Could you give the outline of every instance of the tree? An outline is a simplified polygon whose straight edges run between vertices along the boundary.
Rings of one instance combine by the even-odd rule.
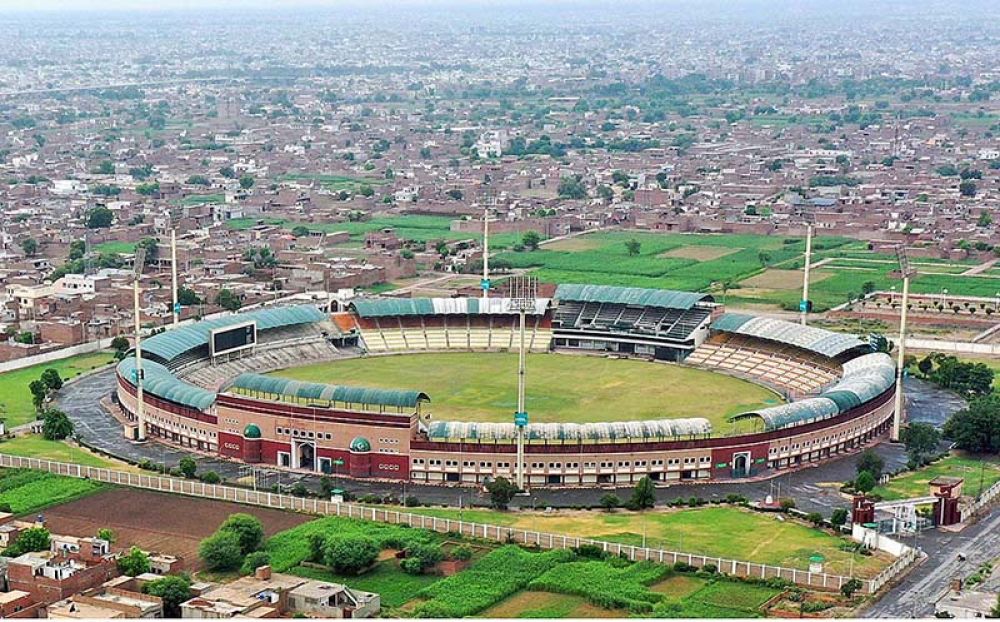
[[[49,550],[50,544],[50,532],[43,527],[31,527],[20,532],[14,543],[4,552],[5,556],[12,557],[16,557],[29,552],[36,552]]]
[[[970,179],[960,181],[959,187],[960,195],[966,197],[972,197],[976,196],[977,190],[977,186],[975,182]]]
[[[211,185],[211,181],[206,176],[202,175],[192,175],[187,178],[186,184],[193,185],[207,186]]]
[[[486,484],[486,489],[490,496],[491,506],[496,509],[501,510],[506,510],[510,502],[519,490],[516,484],[501,476]]]
[[[224,309],[235,312],[243,306],[239,296],[231,290],[227,288],[223,288],[219,293],[215,302]]]
[[[848,511],[844,508],[838,508],[833,511],[830,520],[831,524],[837,527],[845,525],[847,521],[848,517]]]
[[[991,214],[987,211],[983,210],[979,215],[977,222],[977,226],[981,228],[989,227],[993,221]]]
[[[852,578],[843,584],[840,591],[846,598],[850,598],[864,586],[859,578]]]
[[[162,599],[164,608],[164,616],[168,618],[181,618],[180,604],[188,600],[190,596],[191,579],[187,576],[182,574],[165,576],[143,585],[143,592]]]
[[[110,543],[114,543],[117,538],[113,530],[109,528],[100,528],[97,533],[97,538],[104,540]]]
[[[69,255],[68,257],[71,261],[83,258],[86,252],[86,242],[83,240],[74,240],[70,243],[69,250]]]
[[[39,246],[37,240],[29,237],[21,241],[20,245],[23,251],[27,257],[33,257],[37,252]]]
[[[868,471],[861,471],[856,478],[854,488],[861,493],[868,493],[876,486],[876,479],[873,474]]]
[[[119,558],[117,563],[119,571],[126,575],[133,577],[150,571],[151,566],[149,556],[143,551],[136,546],[132,546],[127,553],[123,555]]]
[[[32,401],[36,411],[40,411],[48,394],[48,387],[41,379],[37,379],[30,382],[28,387],[29,391],[32,395]]]
[[[872,294],[876,290],[876,286],[875,282],[871,281],[867,281],[862,284],[862,294],[865,296]]]
[[[200,542],[199,549],[199,556],[207,569],[219,571],[232,570],[240,567],[242,560],[242,552],[238,536],[232,532],[224,531],[219,531]]]
[[[903,430],[902,438],[912,465],[916,467],[923,466],[931,455],[935,452],[940,441],[940,432],[933,426],[927,423],[913,422]]]
[[[337,536],[326,539],[323,550],[325,565],[329,566],[336,574],[357,574],[373,565],[378,558],[379,549],[370,539],[359,536]]]
[[[604,508],[607,512],[611,512],[622,504],[619,497],[612,493],[607,493],[601,497],[599,502],[602,508]]]
[[[764,251],[760,251],[758,254],[758,261],[762,267],[767,267],[771,260],[771,256],[768,252]]]
[[[63,411],[56,409],[48,409],[43,414],[43,437],[48,440],[62,440],[72,435],[74,428],[73,423]]]
[[[974,453],[1000,453],[1000,396],[993,394],[970,400],[968,407],[952,415],[946,422],[943,428],[943,432],[945,437],[955,442],[958,448]]]
[[[925,376],[930,374],[933,369],[933,360],[929,354],[919,361],[917,366],[920,372]]]
[[[884,459],[871,449],[866,449],[860,454],[856,463],[856,473],[860,474],[865,471],[869,473],[877,480],[881,475],[885,466]]]
[[[302,225],[298,225],[293,228],[291,232],[293,236],[297,238],[310,236],[310,232],[308,227]]]
[[[114,215],[112,211],[106,207],[102,206],[98,206],[91,209],[86,213],[85,226],[91,229],[106,228],[110,227],[114,219]]]
[[[599,198],[606,201],[611,201],[614,196],[614,192],[612,188],[606,185],[602,184],[597,187],[596,191]]]
[[[158,239],[150,237],[149,238],[145,238],[138,243],[137,248],[145,249],[145,254],[144,265],[149,266],[153,265],[157,262],[159,250],[158,247]]]
[[[253,574],[257,568],[271,564],[270,563],[270,555],[265,551],[255,551],[248,554],[245,558],[241,567],[241,573],[245,575]]]
[[[541,240],[541,237],[539,233],[535,231],[527,231],[522,237],[522,243],[527,250],[532,251],[537,250],[538,247]]]
[[[629,256],[638,256],[641,251],[641,242],[635,238],[631,238],[624,242]]]
[[[132,346],[128,338],[123,336],[117,336],[111,340],[111,347],[118,353],[124,353]]]
[[[655,487],[652,481],[648,476],[643,476],[639,481],[634,488],[631,496],[627,504],[628,508],[634,510],[641,510],[654,507],[656,498],[655,495]]]
[[[207,484],[216,484],[221,483],[222,479],[220,475],[214,471],[206,471],[198,477],[203,482]]]
[[[190,456],[185,456],[179,461],[178,468],[182,475],[186,478],[191,479],[195,476],[197,469],[197,462]]]
[[[462,200],[463,196],[463,192],[459,189],[455,188],[447,191],[446,193],[451,199],[456,200]]]
[[[220,167],[219,171],[220,175],[228,179],[233,179],[237,177],[236,173],[232,166],[226,166]]]
[[[247,174],[243,174],[239,179],[239,184],[242,189],[248,190],[255,185],[255,179],[251,175]]]
[[[193,289],[182,286],[181,285],[178,289],[178,303],[183,306],[192,306],[202,304],[202,300]]]
[[[237,513],[229,516],[222,524],[219,528],[219,531],[227,531],[235,534],[239,539],[242,552],[245,555],[255,551],[259,549],[263,543],[264,537],[264,530],[261,521],[254,516],[244,513]]]
[[[58,372],[55,368],[47,368],[41,374],[40,379],[50,391],[54,391],[58,390],[63,386],[63,382]]]
[[[585,185],[582,181],[582,176],[578,175],[572,176],[563,176],[560,180],[557,191],[560,198],[571,199],[584,199],[587,195],[587,190]]]

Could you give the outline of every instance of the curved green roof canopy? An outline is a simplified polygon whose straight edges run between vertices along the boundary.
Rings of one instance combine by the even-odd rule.
[[[704,301],[711,302],[715,300],[710,294],[653,289],[599,285],[567,284],[562,284],[557,287],[556,298],[560,300],[586,302],[613,303],[685,310],[692,308],[696,303]]]
[[[342,386],[299,381],[273,376],[268,376],[252,373],[243,373],[234,380],[230,387],[247,391],[292,397],[305,400],[335,402],[373,406],[389,406],[401,408],[414,408],[421,402],[431,400],[425,393],[417,391]]]
[[[783,320],[736,313],[726,313],[714,322],[711,328],[715,330],[756,337],[790,345],[832,358],[854,349],[869,345],[854,336],[799,324]]]
[[[144,340],[142,346],[144,358],[150,355],[168,364],[175,358],[188,351],[207,344],[213,330],[250,321],[255,321],[260,331],[292,325],[318,322],[325,319],[326,315],[313,305],[298,305],[296,306],[268,307],[259,310],[196,322],[179,328],[169,330]]]
[[[884,353],[871,353],[846,362],[843,366],[843,375],[839,381],[819,396],[755,411],[741,413],[729,417],[729,421],[758,418],[763,421],[766,430],[774,430],[808,423],[833,417],[876,398],[892,387],[895,381],[895,366],[890,356]]]
[[[528,424],[525,429],[528,440],[566,441],[613,441],[617,440],[671,438],[711,434],[711,423],[706,419],[698,418],[637,421],[585,423],[542,423]],[[434,421],[427,428],[428,437],[435,440],[450,439],[497,441],[507,441],[516,438],[517,429],[514,423],[490,423]]]
[[[188,383],[178,378],[166,367],[152,360],[143,359],[142,365],[143,371],[143,391],[163,399],[200,410],[204,410],[210,407],[215,401],[216,397],[215,393]],[[135,357],[131,356],[122,360],[117,367],[118,374],[130,382],[134,384]]]

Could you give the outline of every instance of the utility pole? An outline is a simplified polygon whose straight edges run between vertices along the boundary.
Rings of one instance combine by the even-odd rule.
[[[905,401],[903,391],[906,326],[908,306],[909,286],[910,277],[914,274],[906,253],[905,245],[899,245],[896,249],[897,258],[899,266],[899,275],[903,280],[900,316],[900,323],[894,406],[893,420],[890,441],[899,442]]]
[[[535,309],[537,290],[537,278],[529,275],[518,275],[510,279],[511,307],[519,312],[519,353],[517,410],[514,417],[514,421],[516,428],[517,455],[516,474],[516,484],[521,491],[525,490],[524,457],[525,429],[528,423],[528,415],[525,402],[526,368],[526,312]]]
[[[800,324],[805,326],[807,322],[807,315],[810,309],[811,305],[809,301],[809,285],[811,256],[812,236],[813,230],[811,224],[808,224],[807,231],[804,270],[802,297],[799,307],[800,313]]]
[[[171,228],[171,260],[172,282],[172,309],[173,323],[175,328],[179,322],[180,307],[179,300],[179,288],[177,272],[177,263],[176,230]]]
[[[144,248],[137,247],[134,256],[133,295],[133,303],[135,342],[134,352],[135,356],[134,382],[136,389],[136,407],[137,431],[135,441],[146,441],[146,429],[144,407],[143,385],[144,373],[142,368],[140,298],[140,283],[146,252]]]

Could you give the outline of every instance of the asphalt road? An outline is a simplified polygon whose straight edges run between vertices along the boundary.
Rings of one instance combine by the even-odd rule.
[[[970,574],[983,562],[994,560],[1000,555],[1000,506],[975,524],[967,527],[957,534],[936,530],[927,531],[907,542],[924,550],[929,558],[921,565],[912,571],[882,598],[863,613],[866,618],[923,618],[934,617],[934,604],[947,590],[953,578]],[[965,561],[959,560],[959,552],[966,557]]]

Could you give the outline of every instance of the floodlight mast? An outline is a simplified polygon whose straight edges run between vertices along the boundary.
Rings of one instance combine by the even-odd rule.
[[[804,326],[807,324],[807,316],[809,309],[809,285],[811,261],[811,253],[813,229],[811,223],[807,227],[806,247],[805,251],[803,283],[802,298],[799,305],[800,315],[800,324]]]
[[[899,337],[893,419],[890,441],[899,442],[901,437],[901,428],[905,401],[903,391],[906,327],[908,307],[909,285],[910,278],[914,273],[906,253],[905,245],[900,244],[895,248],[899,266],[899,272],[903,282],[901,303]]]
[[[172,282],[172,313],[173,325],[176,327],[179,322],[180,307],[179,302],[179,290],[177,266],[176,229],[171,228],[171,260]]]
[[[481,282],[482,296],[484,300],[488,298],[491,285],[489,274],[489,228],[488,226],[491,208],[495,205],[495,194],[492,189],[488,189],[485,194],[484,198],[483,215],[483,273]]]
[[[537,278],[529,275],[517,275],[510,280],[511,307],[519,312],[519,356],[518,379],[518,394],[517,409],[514,420],[516,428],[517,455],[516,470],[516,485],[521,491],[525,490],[524,455],[525,429],[528,423],[528,416],[525,403],[526,371],[526,314],[528,310],[534,310],[536,306],[537,288]]]
[[[134,376],[133,380],[136,388],[136,406],[135,411],[137,423],[137,428],[135,440],[140,441],[146,441],[146,429],[144,407],[143,380],[144,373],[142,366],[140,300],[140,282],[147,249],[137,246],[134,257],[133,294],[133,305],[135,340],[134,354],[135,352]]]

